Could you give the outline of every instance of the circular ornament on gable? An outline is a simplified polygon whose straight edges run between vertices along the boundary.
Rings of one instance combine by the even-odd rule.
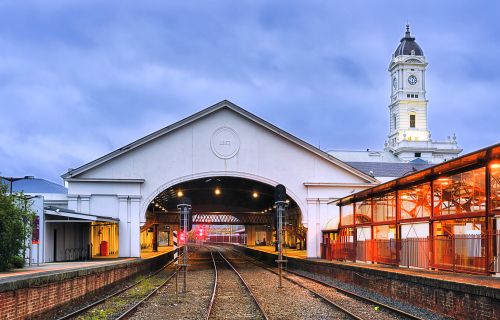
[[[211,143],[211,147],[214,154],[218,157],[224,159],[228,159],[234,157],[239,150],[240,144],[239,136],[236,131],[231,128],[227,127],[220,127],[212,134]]]

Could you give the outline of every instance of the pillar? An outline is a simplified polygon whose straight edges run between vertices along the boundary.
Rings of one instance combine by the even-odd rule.
[[[119,247],[118,249],[119,253],[119,257],[130,257],[130,253],[129,230],[129,201],[128,196],[118,196],[119,202]]]
[[[131,197],[130,200],[130,257],[140,257],[141,250],[140,247],[140,197]]]

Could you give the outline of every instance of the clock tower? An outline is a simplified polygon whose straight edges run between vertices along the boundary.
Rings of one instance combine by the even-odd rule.
[[[407,25],[405,34],[393,55],[389,67],[391,78],[391,101],[389,106],[390,124],[388,139],[386,143],[386,150],[390,151],[405,162],[420,158],[431,163],[438,163],[456,157],[462,150],[458,148],[455,136],[449,137],[447,142],[432,142],[428,126],[427,117],[426,80],[425,76],[427,64],[423,51],[411,34],[409,25]]]

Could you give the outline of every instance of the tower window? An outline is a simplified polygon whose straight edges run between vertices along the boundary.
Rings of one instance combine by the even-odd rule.
[[[393,115],[393,129],[396,130],[396,115]]]
[[[416,122],[416,115],[414,114],[410,114],[410,128],[415,128]]]
[[[415,155],[415,157],[421,157],[421,153],[420,152],[416,152]]]

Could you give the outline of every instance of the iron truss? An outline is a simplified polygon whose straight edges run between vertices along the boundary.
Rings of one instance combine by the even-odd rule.
[[[193,213],[193,224],[220,225],[274,225],[274,218],[272,214],[252,213]],[[157,215],[156,219],[154,219],[157,223],[174,224],[180,223],[178,214],[166,214],[164,215]]]

